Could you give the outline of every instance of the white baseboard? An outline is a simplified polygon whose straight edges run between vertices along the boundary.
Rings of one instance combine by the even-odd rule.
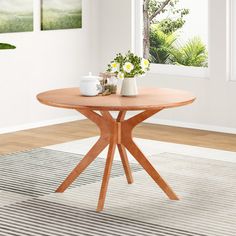
[[[72,116],[55,119],[38,122],[26,124],[10,127],[4,128],[0,128],[0,134],[2,134],[14,132],[30,129],[42,127],[46,126],[59,124],[73,121],[85,119],[86,118],[79,114],[75,116]]]
[[[202,130],[217,132],[233,134],[236,134],[236,128],[225,127],[208,125],[192,123],[183,122],[179,121],[169,120],[152,117],[152,118],[147,119],[145,122],[146,123],[156,124],[165,125],[177,127],[188,128]]]
[[[164,119],[159,119],[154,116],[144,121],[144,123],[157,124],[170,126],[177,127],[194,129],[201,130],[216,132],[234,134],[236,134],[236,128],[226,127],[209,125],[194,123],[184,122],[172,120]],[[136,114],[136,112],[135,111],[133,115],[127,115],[127,118],[130,118]]]
[[[169,120],[152,117],[145,121],[145,123],[158,124],[171,126],[178,127],[195,129],[202,130],[217,132],[233,134],[236,134],[236,128],[225,127],[217,126],[206,125],[202,124],[190,123],[178,121]],[[0,129],[0,134],[15,132],[23,130],[31,129],[36,128],[52,125],[64,123],[79,120],[85,119],[85,117],[79,114],[78,115],[61,118],[50,120],[21,125],[5,128]],[[127,117],[132,117],[132,115],[130,116]]]

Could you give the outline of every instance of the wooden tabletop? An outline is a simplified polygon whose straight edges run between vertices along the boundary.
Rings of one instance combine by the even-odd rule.
[[[103,96],[87,97],[80,94],[79,88],[66,88],[62,89],[53,90],[41,93],[37,95],[37,99],[42,103],[51,106],[72,109],[79,109],[102,110],[112,111],[133,110],[155,110],[155,109],[176,107],[186,105],[191,103],[195,100],[195,96],[189,92],[185,91],[177,90],[166,88],[148,88],[139,90],[139,95],[135,97],[123,97],[118,94],[117,95]]]

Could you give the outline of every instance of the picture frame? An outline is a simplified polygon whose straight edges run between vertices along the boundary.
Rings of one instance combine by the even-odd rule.
[[[45,31],[46,30],[54,30],[69,29],[82,28],[82,0],[66,0],[68,1],[60,0],[42,0],[41,3],[41,30]]]

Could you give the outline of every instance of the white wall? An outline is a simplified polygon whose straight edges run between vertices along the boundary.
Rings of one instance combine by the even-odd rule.
[[[37,93],[54,88],[78,86],[80,76],[86,74],[90,71],[97,70],[98,55],[96,51],[98,47],[97,42],[93,36],[98,31],[98,9],[99,3],[95,0],[83,0],[83,28],[79,29],[50,31],[40,31],[39,27],[40,25],[40,0],[34,1],[35,15],[35,32],[21,33],[0,34],[0,42],[8,42],[16,45],[17,49],[15,50],[0,51],[0,132],[6,130],[11,130],[38,125],[43,122],[58,119],[77,116],[77,112],[44,106],[37,101],[35,97]]]
[[[118,0],[120,1],[112,0],[100,0],[100,13],[99,17],[100,25],[100,43],[99,47],[100,51],[100,70],[105,70],[106,66],[114,56],[114,54],[119,52],[123,53],[130,49],[131,49],[131,36],[132,38],[131,31],[131,0]]]
[[[197,101],[192,105],[174,109],[163,111],[156,117],[162,119],[155,121],[184,126],[204,128],[228,132],[232,132],[236,133],[236,82],[228,81],[227,72],[227,64],[226,9],[225,0],[209,0],[209,7],[210,11],[209,18],[209,40],[210,62],[210,75],[208,79],[203,79],[186,77],[151,74],[139,81],[141,86],[150,86],[169,87],[179,89],[183,89],[191,91],[197,96]],[[102,56],[100,67],[104,68],[108,61],[113,57],[115,52],[124,51],[131,48],[131,1],[123,0],[119,1],[113,0],[102,0],[102,7],[100,13],[102,20],[101,28],[102,34],[102,42],[101,46]],[[109,27],[112,21],[112,27]],[[198,16],[201,17],[201,12]]]
[[[0,131],[9,130],[19,127],[28,127],[33,124],[38,125],[42,122],[48,122],[55,119],[70,118],[78,113],[45,106],[38,103],[34,96],[39,92],[53,88],[77,86],[80,76],[90,71],[98,72],[104,70],[105,66],[112,58],[116,52],[124,52],[131,48],[132,35],[131,12],[131,0],[83,0],[83,29],[41,32],[37,29],[34,33],[0,34],[0,40],[17,45],[17,49],[12,51],[0,51]],[[227,131],[236,131],[236,82],[228,82],[227,71],[226,31],[225,0],[210,0],[209,40],[210,60],[210,75],[208,79],[189,78],[151,74],[146,78],[139,81],[140,86],[150,86],[169,87],[188,90],[194,92],[197,96],[197,100],[193,105],[162,111],[157,117],[163,122],[171,120],[171,124],[183,125]],[[38,10],[40,0],[36,0],[35,9]],[[34,23],[38,28],[39,20]],[[161,122],[156,118],[155,122]]]

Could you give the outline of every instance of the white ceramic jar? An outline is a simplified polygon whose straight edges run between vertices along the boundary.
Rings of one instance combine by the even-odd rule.
[[[121,91],[121,95],[124,96],[132,97],[133,96],[137,96],[138,94],[138,90],[137,85],[136,78],[124,78],[122,84]]]
[[[91,72],[90,72],[88,76],[83,76],[80,83],[80,89],[81,95],[88,96],[96,96],[100,93],[102,88],[101,87],[100,81],[102,78],[98,76],[93,76]]]

